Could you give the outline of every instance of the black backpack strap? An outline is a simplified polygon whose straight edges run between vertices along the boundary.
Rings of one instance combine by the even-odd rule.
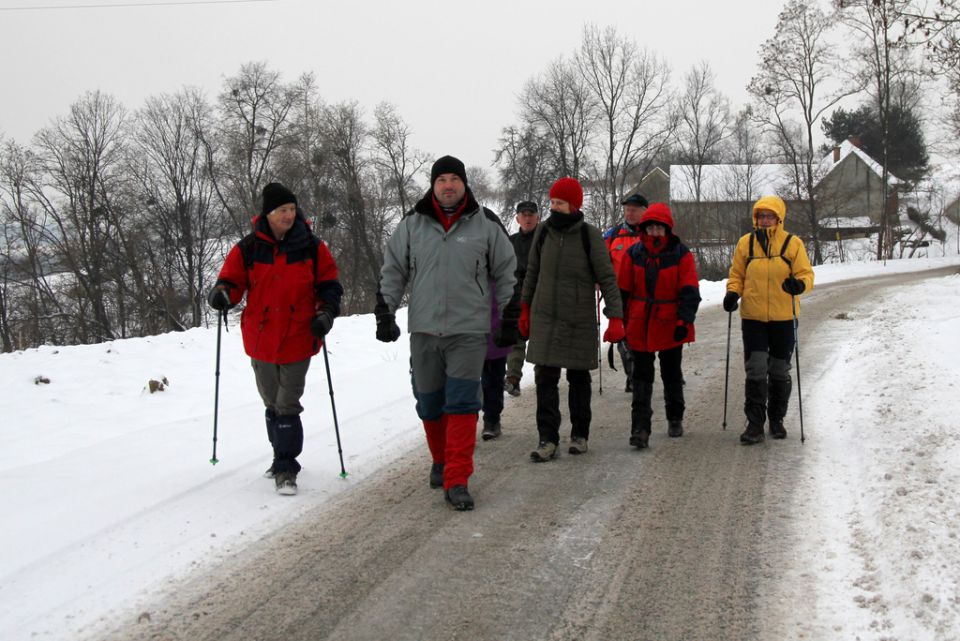
[[[792,264],[790,260],[785,257],[785,252],[789,244],[793,237],[793,234],[788,234],[788,235],[781,247],[780,256],[781,259],[784,260],[791,269],[792,274]]]

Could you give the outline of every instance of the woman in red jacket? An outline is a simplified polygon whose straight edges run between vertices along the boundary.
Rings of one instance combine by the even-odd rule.
[[[317,354],[339,311],[342,292],[336,264],[326,245],[312,233],[297,205],[296,195],[278,183],[271,183],[264,187],[262,213],[253,220],[254,230],[232,248],[208,297],[210,306],[220,312],[239,303],[246,293],[246,305],[241,316],[241,327],[245,351],[251,359],[258,390],[264,403],[267,433],[273,449],[273,463],[264,475],[275,479],[277,493],[296,494],[296,478],[301,467],[296,458],[303,449],[303,429],[300,417],[303,408],[300,402],[311,357]]]
[[[664,385],[664,395],[669,437],[679,437],[683,434],[682,421],[685,407],[683,393],[682,344],[695,341],[694,322],[700,299],[695,261],[689,250],[672,231],[674,224],[668,205],[653,202],[640,219],[641,241],[630,247],[620,266],[618,283],[625,304],[626,340],[634,358],[630,445],[641,449],[647,447],[651,429],[652,408],[651,404],[655,355],[659,353],[661,379]]]

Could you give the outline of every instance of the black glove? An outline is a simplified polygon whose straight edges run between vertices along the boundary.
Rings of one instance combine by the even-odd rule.
[[[805,286],[804,282],[792,276],[790,276],[783,281],[782,288],[785,292],[793,296],[801,295],[805,290]]]
[[[332,327],[334,320],[333,316],[327,310],[320,310],[311,322],[311,331],[314,336],[322,339],[329,332]]]
[[[222,311],[231,307],[230,297],[223,286],[216,286],[211,289],[208,295],[208,303],[210,307],[218,311]]]
[[[728,291],[723,300],[723,307],[724,311],[728,312],[732,312],[738,309],[738,301],[741,296],[737,293],[732,291]]]
[[[395,321],[395,315],[392,313],[384,313],[376,315],[377,320],[376,339],[382,342],[394,342],[400,338],[401,331]]]
[[[677,325],[674,330],[673,337],[674,341],[680,342],[687,338],[689,331],[688,327],[684,324],[682,325]]]
[[[504,321],[498,328],[493,337],[494,344],[498,347],[509,347],[514,345],[520,340],[519,329],[516,321]]]

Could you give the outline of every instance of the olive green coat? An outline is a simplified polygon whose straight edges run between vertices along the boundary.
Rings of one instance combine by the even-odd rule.
[[[521,301],[530,306],[530,334],[525,360],[535,364],[582,370],[592,370],[598,367],[598,328],[596,288],[598,282],[606,305],[604,312],[608,318],[623,318],[622,303],[611,261],[600,231],[592,225],[581,220],[562,230],[542,222],[536,230],[528,260]],[[585,224],[591,252],[586,253],[581,230]],[[538,236],[542,234],[548,234],[541,244]]]

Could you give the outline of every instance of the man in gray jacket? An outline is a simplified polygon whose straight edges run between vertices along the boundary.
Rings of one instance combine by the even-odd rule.
[[[491,294],[488,279],[495,281],[495,295],[503,322],[494,342],[502,346],[514,344],[518,338],[519,297],[515,285],[516,256],[503,226],[494,213],[478,204],[468,186],[463,162],[451,156],[443,156],[431,168],[431,188],[401,220],[386,246],[376,309],[377,339],[386,342],[398,340],[400,333],[394,315],[406,288],[410,287],[408,317],[413,384],[417,412],[423,423],[433,462],[430,475],[430,487],[443,487],[446,500],[457,510],[473,510],[474,502],[468,491],[468,478],[472,473],[478,413],[481,407],[480,383],[490,326]]]

